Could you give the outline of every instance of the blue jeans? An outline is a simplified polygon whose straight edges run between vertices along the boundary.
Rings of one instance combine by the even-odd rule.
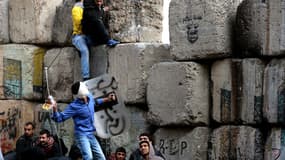
[[[100,145],[94,135],[89,135],[85,136],[81,135],[75,135],[75,141],[82,154],[82,156],[83,160],[106,160],[103,152],[100,146]]]
[[[83,78],[90,78],[89,61],[89,46],[93,45],[92,44],[92,42],[90,38],[82,34],[78,34],[80,35],[73,35],[72,38],[72,44],[79,50],[81,57],[81,74]]]

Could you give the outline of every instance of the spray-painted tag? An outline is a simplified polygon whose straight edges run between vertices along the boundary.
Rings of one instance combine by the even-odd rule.
[[[122,99],[121,98],[118,86],[118,84],[114,77],[106,74],[96,78],[85,81],[85,83],[89,90],[92,94],[95,99],[105,97],[109,94],[111,93],[115,93],[117,99],[116,102],[107,103],[97,106],[95,106],[95,115],[94,120],[95,118],[94,124],[96,128],[96,132],[98,137],[103,138],[109,138],[120,134],[129,129],[130,123],[129,117],[127,113],[126,108]]]

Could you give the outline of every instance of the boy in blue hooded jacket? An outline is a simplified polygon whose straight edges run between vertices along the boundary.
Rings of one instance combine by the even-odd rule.
[[[101,148],[94,134],[96,130],[94,126],[94,115],[95,111],[94,106],[99,105],[105,102],[115,101],[116,99],[115,94],[109,94],[108,97],[96,99],[96,101],[93,97],[89,92],[87,87],[84,82],[77,82],[72,85],[71,89],[73,94],[77,98],[67,106],[64,111],[60,112],[59,113],[56,103],[53,107],[53,112],[52,119],[57,122],[62,122],[72,117],[74,124],[74,138],[76,143],[82,154],[83,160],[93,160],[91,159],[105,160],[105,157]]]

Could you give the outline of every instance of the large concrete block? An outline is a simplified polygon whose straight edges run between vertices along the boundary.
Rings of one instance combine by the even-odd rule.
[[[54,21],[56,11],[56,7],[62,4],[62,0],[40,0],[42,1],[34,0],[9,0],[9,28],[10,38],[12,42],[19,43],[30,43],[43,44],[47,44],[51,43],[52,39],[52,32]]]
[[[263,110],[264,118],[270,123],[278,123],[285,124],[285,105],[285,74],[285,60],[284,58],[282,59],[275,59],[271,60],[269,64],[266,66],[264,76],[264,86],[263,90],[264,98],[264,103]]]
[[[44,66],[48,68],[48,79],[50,94],[54,96],[56,100],[64,102],[69,102],[72,98],[72,94],[70,89],[72,84],[77,81],[82,81],[81,70],[81,60],[79,56],[81,54],[73,47],[65,47],[63,48],[55,48],[48,50],[45,56],[44,62]],[[96,47],[92,47],[91,50],[89,60],[91,77],[99,76],[107,72],[108,61],[108,57],[106,47],[103,45]],[[44,84],[46,87],[46,80]],[[44,91],[47,93],[47,90]]]
[[[130,114],[130,123],[131,125],[128,131],[116,136],[110,138],[110,147],[109,145],[110,150],[114,151],[115,153],[116,148],[123,146],[127,151],[127,156],[129,156],[131,152],[138,148],[138,137],[141,133],[148,132],[152,132],[148,129],[151,128],[150,124],[147,123],[146,116],[146,111],[145,111],[132,105],[127,107],[127,110]],[[109,147],[104,147],[107,148]]]
[[[265,65],[261,60],[257,59],[226,59],[214,62],[212,66],[211,77],[213,84],[213,90],[212,94],[213,100],[213,107],[212,116],[215,121],[219,123],[228,123],[251,124],[256,124],[262,122],[262,111],[263,99],[262,95],[263,81],[263,76]]]
[[[159,129],[155,134],[156,149],[158,149],[163,155],[167,160],[187,160],[192,159],[207,160],[208,144],[209,132],[209,128],[203,127],[196,127],[198,128],[190,129],[181,128],[177,129]]]
[[[285,20],[284,22],[285,14],[285,0],[272,0],[268,1],[262,0],[244,0],[238,8],[237,13],[237,23],[236,27],[237,33],[237,44],[242,51],[245,56],[262,55],[278,55],[285,54]]]
[[[285,140],[284,142],[285,134],[285,129],[283,128],[272,128],[270,132],[269,131],[269,135],[266,140],[264,156],[264,160],[273,160],[271,159],[277,160],[281,160],[285,159]]]
[[[9,41],[9,37],[8,18],[9,17],[8,14],[8,0],[0,0],[0,43],[8,43]]]
[[[71,47],[68,47],[64,48],[56,48],[48,50],[44,58],[44,65],[47,70],[47,76],[49,77],[44,76],[45,82],[44,81],[45,89],[45,93],[47,93],[47,86],[46,79],[48,80],[48,84],[49,84],[48,88],[50,92],[50,94],[54,96],[54,97],[57,101],[68,102],[72,100],[71,86],[75,81],[80,80],[80,59],[77,52],[75,48]]]
[[[110,19],[109,23],[111,34],[114,38],[118,39],[123,42],[162,42],[162,34],[163,0],[142,1],[136,0],[113,0],[110,5],[112,9],[110,12]]]
[[[90,59],[90,71],[91,77],[96,77],[107,73],[109,64],[108,57],[108,47],[104,46],[106,45],[101,45],[99,46],[93,47],[91,48]]]
[[[35,103],[27,102],[29,101],[13,100],[0,100],[0,128],[1,148],[3,153],[5,153],[11,151],[15,149],[17,139],[24,133],[24,124],[29,121],[33,121],[34,118],[33,113],[33,109],[36,105]]]
[[[109,66],[108,73],[114,76],[118,82],[120,86],[123,98],[127,103],[145,103],[146,82],[145,81],[149,74],[149,70],[153,64],[164,61],[171,61],[170,53],[169,52],[169,48],[167,45],[157,44],[135,43],[133,44],[125,44],[119,45],[115,48],[109,50]]]
[[[3,80],[0,86],[0,99],[19,99],[40,100],[42,97],[42,72],[43,58],[45,53],[44,49],[36,46],[30,45],[8,44],[10,45],[0,45],[0,57],[3,64],[1,63],[3,65],[0,69],[0,75],[3,75]]]
[[[149,108],[148,119],[151,123],[159,126],[168,125],[207,125],[209,122],[209,74],[208,67],[194,62],[166,62],[162,63],[158,63],[153,66],[149,77],[147,81],[148,85],[147,88],[147,100]]]
[[[71,2],[67,2],[61,5],[56,7],[56,12],[53,25],[52,28],[52,41],[57,44],[64,45],[73,43],[71,42],[72,32],[73,28],[71,11],[74,4],[75,3],[70,3],[73,1],[71,0],[69,1]]]
[[[226,57],[231,55],[232,51],[232,47],[233,25],[234,27],[236,9],[238,5],[242,0],[226,0],[228,1],[220,0],[182,0],[173,0],[170,2],[169,19],[170,40],[171,48],[171,54],[174,55],[177,60],[189,60],[207,58]]]
[[[209,148],[209,160],[235,160],[239,159],[248,160],[262,160],[263,158],[264,145],[263,136],[261,132],[257,129],[251,127],[245,126],[222,126],[222,127],[215,129],[212,134],[210,139]]]

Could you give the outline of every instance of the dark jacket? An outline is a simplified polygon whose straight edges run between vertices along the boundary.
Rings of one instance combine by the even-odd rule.
[[[38,140],[36,147],[37,148],[42,152],[45,158],[49,158],[62,156],[61,155],[61,151],[59,145],[54,139],[53,137],[50,137],[47,144],[46,145],[42,145]]]
[[[91,38],[95,44],[106,44],[109,39],[110,39],[109,34],[105,27],[104,20],[104,15],[105,15],[103,7],[99,7],[96,5],[94,0],[84,0],[83,3],[84,8],[83,13],[83,17],[81,22],[82,26],[82,29],[83,33]]]
[[[36,136],[30,137],[28,137],[24,135],[23,135],[20,137],[19,138],[16,143],[16,149],[17,159],[20,160],[22,159],[21,156],[23,152],[25,152],[35,146],[35,143],[37,138]]]

